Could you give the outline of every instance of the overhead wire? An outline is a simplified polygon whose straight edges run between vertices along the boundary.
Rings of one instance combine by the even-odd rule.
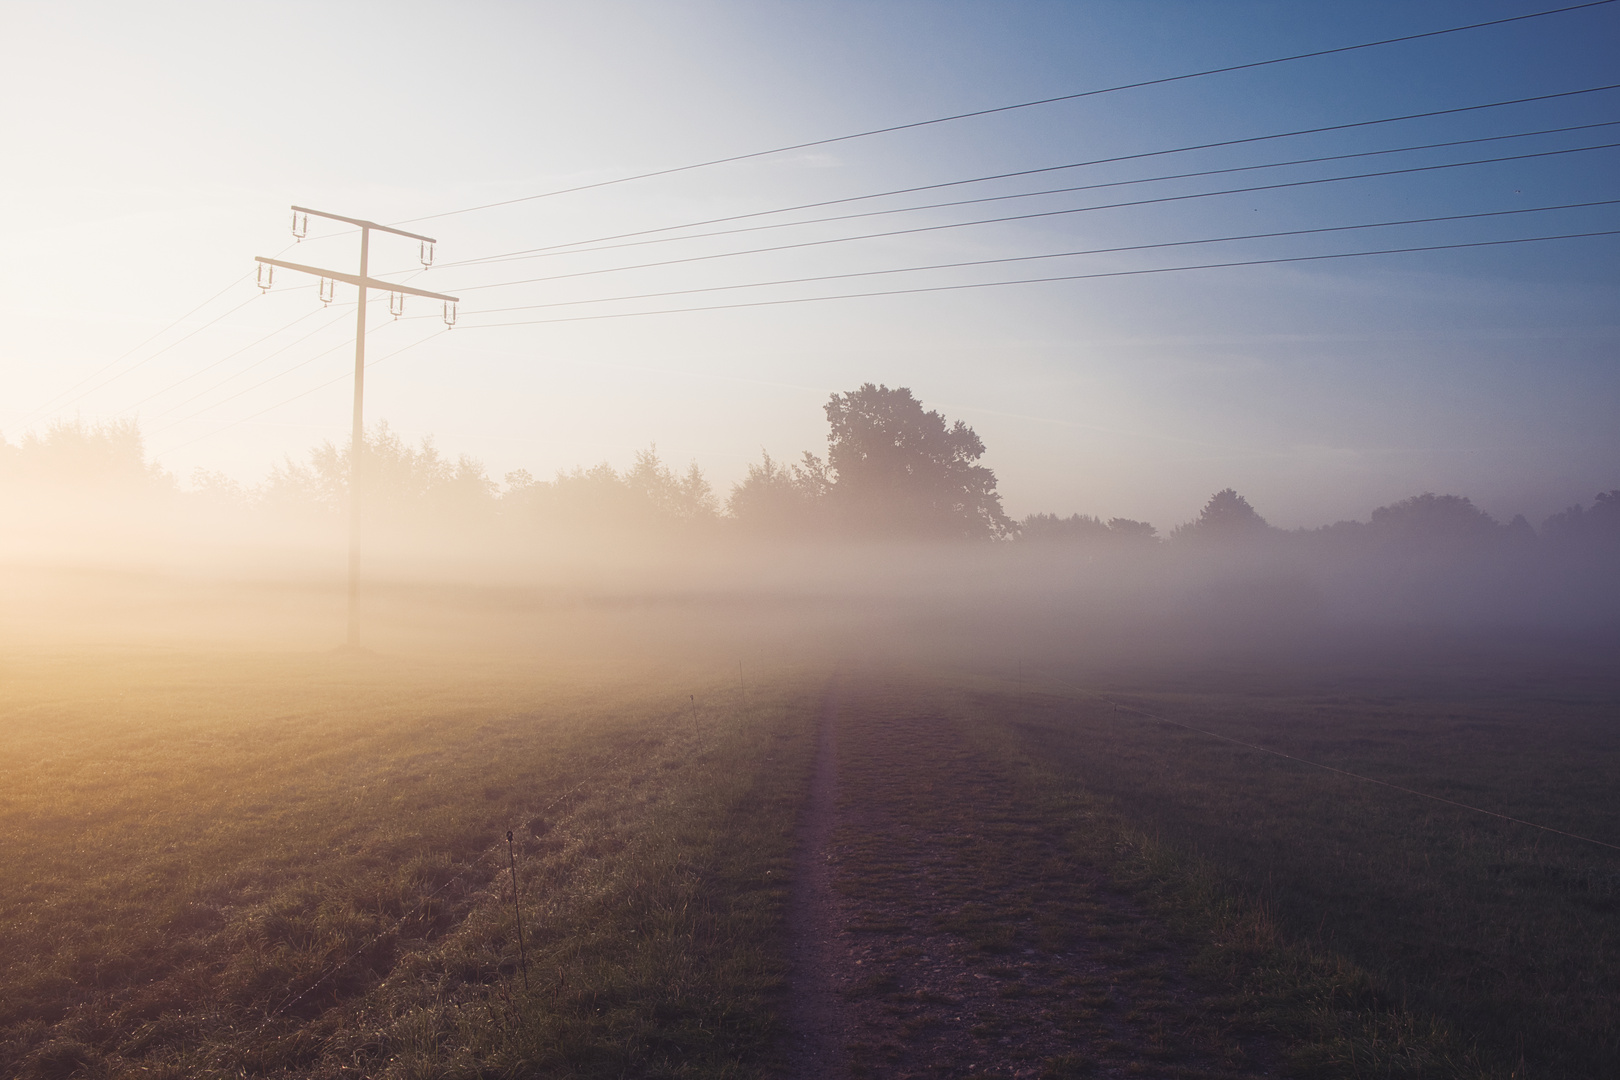
[[[66,389],[61,391],[26,415],[22,422],[26,424],[39,415],[51,409],[59,398],[72,393],[100,376],[206,307],[252,277],[254,273],[250,272],[238,278],[215,294],[107,364],[87,375]]]
[[[158,420],[219,389],[279,355],[351,317],[349,312],[345,311],[335,318],[322,324],[309,333],[265,355],[239,371],[154,415],[151,419]],[[337,306],[346,308],[354,304],[345,303]],[[322,308],[310,311],[311,315]]]
[[[799,211],[960,186],[1218,148],[1223,148],[1300,136],[1353,129],[1583,95],[1620,89],[1620,82],[1576,90],[1397,116],[1212,142],[1013,171],[813,202],[633,231],[437,264],[436,270],[518,259],[526,256],[544,254],[636,237]]]
[[[312,309],[288,323],[223,356],[209,364],[155,391],[129,407],[126,411],[133,411],[191,380],[250,350],[297,325],[315,314],[320,309]]]
[[[1411,174],[1554,156],[1620,147],[1619,142],[1525,154],[1309,179],[1174,195],[981,219],[937,224],[761,247],[533,277],[509,281],[459,286],[458,291],[469,292],[498,287],[507,287],[744,256],[977,226],[1030,220],[1223,196],[1304,187],[1362,179]]]
[[[518,198],[445,212],[412,219],[409,221],[421,221],[451,216],[459,214],[522,202],[578,191],[609,186],[615,184],[683,172],[715,165],[761,157],[779,153],[842,142],[872,136],[894,132],[913,129],[981,116],[986,116],[1065,101],[1069,101],[1126,90],[1178,82],[1213,75],[1265,67],[1272,65],[1318,57],[1345,53],[1404,42],[1419,40],[1495,26],[1521,22],[1526,20],[1567,13],[1587,9],[1604,7],[1613,4],[1616,0],[1591,0],[1591,2],[1569,5],[1557,8],[1497,19],[1483,21],[1431,31],[1381,39],[1379,40],[1302,53],[1233,65],[1170,76],[1084,91],[1048,98],[962,113],[955,114],[881,128],[877,128],[840,136],[774,148],[770,150],[760,151],[695,163],[597,182]],[[782,250],[788,247],[814,246],[823,243],[845,242],[849,240],[875,238],[886,235],[900,235],[904,233],[930,231],[942,228],[952,228],[965,227],[978,224],[991,224],[999,221],[1018,220],[1034,217],[1043,217],[1066,213],[1076,213],[1094,210],[1107,209],[1111,207],[1086,207],[1068,210],[1048,212],[1039,214],[1021,215],[1005,218],[971,222],[952,223],[948,225],[934,226],[911,230],[899,230],[888,233],[873,234],[872,236],[843,238],[827,241],[818,241],[807,244],[784,245],[774,249],[760,249],[764,250]],[[1254,188],[1238,189],[1232,191],[1201,193],[1196,195],[1177,197],[1182,198],[1212,197],[1223,194],[1245,193],[1250,191],[1271,189],[1276,187],[1301,186],[1305,184],[1333,182],[1339,180],[1357,179],[1381,175],[1391,175],[1396,172],[1419,171],[1426,171],[1437,168],[1451,168],[1474,164],[1483,164],[1491,161],[1518,160],[1528,157],[1548,156],[1545,153],[1534,155],[1520,155],[1508,158],[1487,159],[1481,162],[1453,163],[1447,165],[1435,166],[1410,170],[1393,170],[1388,172],[1364,174],[1360,176],[1338,177],[1312,181],[1297,182],[1285,185],[1268,185]],[[1437,110],[1431,114],[1411,114],[1410,118],[1416,118],[1426,115],[1438,115],[1442,113],[1468,111],[1472,109],[1496,107],[1499,103],[1485,105],[1464,107],[1456,110]],[[123,356],[103,368],[100,372],[105,372],[115,366],[128,356],[144,347],[163,333],[167,332],[167,328]],[[1331,130],[1352,127],[1366,126],[1374,123],[1391,122],[1396,118],[1380,121],[1366,121],[1348,125],[1336,125],[1321,130]],[[1517,99],[1521,101],[1542,100],[1547,98],[1567,96],[1578,93],[1593,92],[1600,88],[1592,88],[1588,90],[1567,92],[1563,94],[1545,95],[1531,99]],[[1540,239],[1557,239],[1568,238],[1579,235],[1608,235],[1604,233],[1592,233],[1590,234],[1572,234],[1562,237],[1526,238],[1521,240],[1509,241],[1499,241],[1503,243],[1529,242]],[[480,286],[472,286],[472,288],[484,288],[497,287],[503,285],[528,283],[533,281],[552,280],[556,278],[539,278],[526,281],[503,283],[496,283]],[[1390,252],[1380,252],[1350,253],[1346,255],[1319,256],[1323,258],[1348,257],[1363,254],[1393,253],[1394,250],[1434,250],[1430,249],[1394,249]],[[175,323],[170,328],[204,306],[241,282],[245,277],[235,282],[221,293],[212,298]],[[1555,151],[1548,153],[1569,153],[1592,149],[1603,149],[1617,144],[1606,144],[1606,146],[1577,148],[1573,150]],[[718,255],[698,257],[699,258],[713,258],[756,253],[747,251],[724,253]],[[1256,137],[1252,140],[1231,140],[1226,144],[1231,144],[1239,142],[1256,141],[1265,138],[1280,138],[1286,135]],[[978,182],[970,179],[970,181],[955,181],[939,185],[928,185],[926,188],[951,186],[962,183]],[[245,393],[281,376],[279,375],[248,388],[240,393]],[[696,261],[695,260],[670,260],[662,263],[649,265],[668,265],[675,262]],[[1043,170],[1029,170],[1026,174],[1038,171],[1050,171],[1060,168],[1074,166],[1058,166]],[[993,201],[991,200],[964,200],[963,203],[947,204],[940,204],[943,206],[964,204],[970,201]],[[1030,193],[1025,195],[1004,196],[1000,198],[1033,197]],[[93,388],[90,392],[114,381],[110,379]],[[843,201],[855,201],[860,198],[873,198],[881,196],[865,196]],[[612,270],[602,270],[600,271],[588,271],[583,273],[593,273],[612,272]],[[1000,284],[1015,284],[1015,282],[999,283],[985,283],[985,286]],[[181,340],[184,341],[207,326],[199,329]],[[242,395],[239,393],[223,400],[228,401]],[[787,224],[812,224],[817,222],[796,222]],[[642,267],[620,267],[613,270],[624,269],[634,269]],[[691,226],[672,226],[668,229],[693,227]],[[129,372],[125,371],[113,377],[113,380]],[[1489,246],[1488,245],[1446,245],[1449,246]],[[141,363],[142,365],[154,357],[146,357]],[[180,342],[176,342],[166,346],[164,351]],[[1166,268],[1166,270],[1173,269],[1196,269],[1189,267],[1187,268]],[[827,298],[804,298],[807,299],[835,299],[827,296]],[[80,400],[87,395],[81,394],[76,400]],[[83,381],[68,391],[83,385]],[[902,209],[888,212],[904,212]],[[1158,153],[1169,153],[1175,151],[1163,151]],[[921,209],[930,209],[939,207],[926,207]],[[1470,141],[1490,141],[1488,140],[1466,140]],[[1141,205],[1137,203],[1120,205]],[[578,242],[574,246],[588,242]],[[884,295],[882,294],[861,294],[865,295]],[[583,276],[581,275],[561,275],[565,276]],[[1251,168],[1259,168],[1265,166],[1255,166]],[[216,406],[225,402],[216,402]],[[1362,156],[1360,155],[1344,155],[1348,156]],[[704,234],[708,235],[722,235],[720,234]],[[1161,201],[1175,201],[1171,199]],[[92,374],[91,379],[97,377]],[[1220,144],[1208,144],[1212,146]],[[408,222],[399,222],[403,224]]]
[[[210,404],[197,411],[173,421],[156,430],[154,434],[169,430],[207,412],[301,369],[339,349],[350,347],[352,342],[345,340],[258,382]],[[390,325],[392,321],[383,325]]]
[[[175,427],[197,418],[210,411],[218,407],[236,399],[305,367],[312,363],[329,355],[336,350],[347,346],[349,342],[341,342],[339,344],[324,350],[284,370],[261,381],[243,389],[234,394],[214,402],[184,417],[182,417],[159,429],[154,434],[173,429]],[[325,324],[310,334],[282,348],[258,361],[248,369],[244,369],[244,372],[240,372],[230,378],[236,378],[250,369],[293,346],[313,336],[322,330],[326,329],[340,321],[336,319]],[[293,397],[270,408],[277,408],[284,404],[302,397],[317,390],[333,384],[349,377],[348,373],[347,373]],[[379,363],[384,360],[405,350],[401,349],[383,356],[373,361],[368,361],[365,366],[368,370],[375,363]],[[367,303],[376,303],[381,301],[382,297],[379,295],[369,299]],[[423,342],[439,335],[434,334],[420,340],[413,344],[420,344]],[[425,268],[416,271],[413,277],[425,272]],[[235,422],[217,430],[224,430],[229,427],[234,426]],[[348,318],[347,314],[339,316],[339,319]],[[400,321],[397,317],[389,322],[396,322]],[[216,384],[216,389],[225,383]],[[189,445],[189,442],[180,444],[180,446]],[[261,413],[252,414],[255,416],[262,415],[262,411]],[[346,307],[352,305],[346,304],[340,305]],[[168,449],[175,449],[179,447],[172,447]],[[189,400],[195,400],[195,396]],[[380,293],[385,290],[378,290]],[[226,382],[231,381],[227,378]],[[450,329],[446,326],[446,330]]]
[[[224,386],[280,354],[317,335],[349,317],[346,312],[318,327],[309,333],[287,344],[260,358],[239,371],[234,373],[210,387],[180,402],[157,414],[153,419],[159,419],[212,392]],[[315,360],[330,354],[338,348],[343,347],[343,342],[280,372],[242,391],[222,399],[194,413],[175,422],[177,424],[199,416],[215,407],[226,403],[242,395],[303,367]],[[310,312],[284,327],[239,350],[231,355],[236,355],[264,341],[308,317],[321,309],[312,309]],[[164,392],[188,380],[201,372],[196,372],[177,381],[158,393]],[[331,306],[345,309],[355,305],[351,302],[343,302]],[[379,295],[370,299],[369,303],[380,302],[381,298],[380,294],[387,290],[378,290]],[[425,268],[417,268],[413,274],[413,278],[425,272]],[[314,286],[291,286],[290,290],[306,289]],[[209,365],[204,370],[217,366],[226,358]],[[171,424],[156,430],[160,432],[166,430],[176,425]],[[399,321],[397,316],[393,321]]]
[[[721,157],[685,165],[670,167],[412,218],[393,223],[402,225],[437,219],[631,182],[871,137],[1086,98],[1282,64],[1444,36],[1611,5],[1617,0],[1588,0],[1582,3],[1434,30],[1196,71],[942,116],[776,147],[771,149]]]
[[[47,412],[63,408],[82,400],[90,394],[154,359],[243,307],[263,293],[256,294],[237,307],[139,361],[128,369],[58,406],[57,399],[76,391],[150,344],[238,286],[252,278],[255,272],[251,271],[236,279],[215,294],[126,352],[37,407],[23,418],[22,423],[26,424]],[[296,246],[297,242],[282,249],[278,256]]]
[[[630,243],[602,245],[480,261],[480,265],[577,254],[789,228],[865,218],[1105,189],[1314,164],[1525,138],[1620,125],[1620,121],[1611,120],[1551,129],[1338,154],[1121,180],[1011,193],[903,207],[899,207],[679,236],[639,240]]]
[[[193,330],[170,344],[95,385],[90,386],[72,398],[48,408],[37,410],[29,415],[25,423],[47,412],[59,412],[101,390],[143,366],[147,363],[246,307],[258,300],[262,294],[255,293],[246,300]]]
[[[1300,229],[1086,249],[1030,255],[1000,257],[763,281],[576,300],[553,301],[501,308],[471,310],[463,313],[470,316],[549,308],[656,298],[886,275],[973,267],[1220,243],[1279,238],[1380,228],[1502,217],[1534,213],[1618,205],[1620,198],[1547,206]],[[410,318],[429,318],[437,316],[413,316]]]
[[[1531,237],[1416,246],[1365,251],[1245,260],[1193,265],[1051,276],[1011,280],[922,287],[820,296],[766,300],[707,306],[490,323],[467,323],[465,328],[474,329],[598,320],[774,306],[869,297],[905,295],[1056,282],[1119,278],[1157,274],[1355,258],[1371,256],[1479,248],[1538,242],[1620,235],[1620,229],[1614,229]]]
[[[774,154],[852,140],[882,134],[940,124],[973,117],[990,115],[1132,89],[1177,82],[1211,75],[1251,69],[1300,60],[1425,39],[1593,8],[1611,5],[1615,0],[1593,0],[1591,2],[1566,6],[1492,20],[1488,20],[1409,35],[1403,35],[1350,45],[1289,55],[1235,65],[1230,65],[1155,79],[1141,81],[1008,105],[933,118],[927,120],[873,129],[825,139],[779,147],[770,150],[760,151],[623,177],[530,196],[430,215],[409,220],[419,221],[432,219],[540,198],[658,176]],[[1337,130],[1386,122],[1481,109],[1596,91],[1613,87],[1601,87],[1494,103],[1414,114],[1402,117],[1360,122],[1344,125],[1335,125],[1318,129],[1303,129],[1298,132],[1205,144],[1199,148],[1227,145],[1269,138],[1279,138],[1294,134],[1306,134],[1314,131]],[[71,393],[147,345],[246,279],[248,275],[244,275],[191,311],[110,363],[62,393]],[[54,405],[59,394],[26,416],[25,422]],[[955,181],[940,185],[928,185],[918,189],[903,189],[898,193],[975,182],[976,180]],[[830,200],[820,204],[806,204],[805,208],[843,200]],[[880,197],[881,195],[861,196],[851,200]],[[1047,170],[1027,170],[1023,175]],[[1065,168],[1074,166],[1056,166],[1049,169]],[[1159,151],[1154,153],[1169,153],[1177,151]],[[75,400],[80,400],[88,394],[82,394]],[[679,228],[692,226],[673,226],[668,228]],[[1129,155],[1133,157],[1149,155]]]
[[[342,374],[246,416],[225,424],[213,430],[181,443],[175,444],[164,449],[159,453],[169,453],[212,437],[237,426],[257,418],[316,392],[351,378],[352,373],[346,371]],[[403,347],[366,362],[365,369],[369,371],[373,367],[449,332],[448,326]],[[336,350],[328,350],[313,359],[317,359]],[[185,419],[195,418],[199,413]]]

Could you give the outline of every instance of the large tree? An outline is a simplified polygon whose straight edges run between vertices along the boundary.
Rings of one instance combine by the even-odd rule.
[[[909,389],[868,383],[851,392],[833,395],[824,409],[831,426],[827,464],[835,479],[828,492],[834,508],[848,528],[871,535],[943,538],[997,538],[1007,535],[1012,526],[1002,509],[994,471],[976,463],[986,449],[974,430],[959,420],[950,425],[938,411],[925,411]]]
[[[1244,497],[1230,487],[1215,493],[1204,506],[1197,520],[1178,527],[1172,532],[1172,539],[1224,543],[1238,543],[1251,541],[1271,534],[1276,531],[1258,514]]]

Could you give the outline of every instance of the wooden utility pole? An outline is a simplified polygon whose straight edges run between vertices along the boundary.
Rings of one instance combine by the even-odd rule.
[[[338,221],[357,226],[361,229],[358,276],[257,256],[257,263],[314,275],[325,280],[346,282],[358,286],[350,474],[347,644],[351,649],[359,646],[359,605],[361,482],[361,463],[364,445],[363,418],[363,393],[365,362],[365,343],[368,289],[377,288],[398,296],[410,295],[439,300],[448,305],[458,303],[458,298],[372,278],[368,275],[370,234],[373,230],[418,240],[425,252],[435,239],[365,220],[294,206],[295,234],[302,236],[296,228],[299,215],[310,216]],[[445,322],[453,322],[447,305]]]

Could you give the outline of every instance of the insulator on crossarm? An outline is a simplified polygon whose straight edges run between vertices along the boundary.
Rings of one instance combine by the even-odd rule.
[[[443,306],[443,316],[444,322],[447,328],[453,327],[456,323],[457,319],[457,304],[446,301]]]
[[[405,297],[403,293],[390,292],[389,297],[389,304],[390,314],[396,319],[400,318],[404,312],[404,305]]]
[[[267,292],[273,285],[274,266],[264,263],[258,263],[256,284],[261,291]]]
[[[295,210],[292,216],[292,234],[297,241],[301,242],[308,234],[308,213],[301,214]]]
[[[322,277],[319,283],[319,298],[323,305],[329,305],[335,297],[335,280]]]
[[[434,249],[435,245],[432,242],[424,241],[419,244],[419,256],[421,264],[424,268],[431,268],[434,258]]]

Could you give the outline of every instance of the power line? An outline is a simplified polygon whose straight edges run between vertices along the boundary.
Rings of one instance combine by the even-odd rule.
[[[147,363],[246,307],[259,299],[262,294],[256,293],[246,300],[193,330],[189,333],[97,384],[89,387],[74,397],[53,407],[48,411],[59,411],[82,400],[143,366]],[[41,409],[30,415],[28,419],[47,410]]]
[[[953,291],[1029,284],[1114,278],[1203,270],[1331,260],[1383,255],[1477,248],[1559,240],[1620,235],[1620,229],[1510,239],[1417,246],[1366,251],[1248,260],[1181,266],[1054,276],[1003,281],[973,283],[746,302],[707,306],[493,323],[468,324],[468,329],[533,325],[773,306],[846,299]]]
[[[253,276],[250,272],[238,278],[215,294],[126,352],[49,399],[24,417],[22,423],[26,424],[37,416],[50,409],[59,398],[72,393],[137,352]]]
[[[463,287],[461,291],[468,292],[484,289],[546,282],[632,270],[647,269],[749,255],[977,226],[1021,221],[1230,195],[1303,187],[1361,179],[1429,172],[1477,165],[1555,156],[1618,147],[1620,142],[1468,161],[1361,173],[1135,200],[932,225],[777,245],[566,273]]]
[[[1320,234],[1358,230],[1510,216],[1523,214],[1616,205],[1620,198],[1549,206],[1313,228],[1088,249],[1032,255],[1003,257],[745,283],[569,301],[559,301],[465,312],[470,316],[547,308],[645,299],[896,274],[972,267],[1208,244]]]
[[[192,379],[197,377],[239,355],[286,331],[316,313],[316,308],[299,317],[201,368],[163,387],[132,405],[126,411],[132,411]]]
[[[868,130],[641,173],[418,217],[395,223],[408,224],[679,173],[875,136],[1091,97],[1287,63],[1437,37],[1609,5],[1616,0],[1591,0],[1587,2],[1525,14],[1349,45],[1226,66],[966,112]]]
[[[216,383],[212,386],[182,401],[155,415],[152,419],[159,419],[238,378],[273,358],[331,327],[348,316],[340,315],[335,319],[328,321],[309,333],[260,358],[239,371]],[[317,308],[270,333],[203,368],[172,383],[131,407],[133,409],[236,356],[268,340],[321,310]],[[288,291],[297,291],[317,287],[313,285],[290,286]],[[330,305],[344,310],[353,304],[345,302]],[[413,276],[421,274],[424,270],[418,269]]]
[[[205,434],[167,448],[160,453],[169,453],[214,436],[239,425],[250,421],[316,392],[351,378],[351,373],[346,372],[333,379],[326,381],[247,416],[223,425]],[[367,371],[391,358],[449,332],[448,326],[399,349],[367,362]],[[336,350],[330,349],[311,359],[318,359]]]
[[[26,424],[51,408],[56,400],[66,394],[70,394],[107,371],[174,328],[236,287],[253,277],[253,273],[248,273],[236,279],[218,292],[120,356],[53,397],[25,416],[22,423]],[[128,370],[132,371],[193,336],[197,331],[173,342],[135,364]],[[66,403],[62,407],[80,400],[96,389],[108,385],[128,371],[105,381]],[[216,319],[197,330],[204,329],[221,320]],[[283,249],[283,253],[295,246],[297,242]],[[247,305],[245,303],[232,311]]]
[[[237,392],[206,406],[199,410],[157,429],[157,433],[171,429],[216,408],[296,371],[342,348],[348,347],[349,342],[341,342],[336,345]]]
[[[282,333],[323,309],[316,308],[196,371],[175,380],[120,412],[129,412],[198,376]],[[191,398],[186,399],[150,418],[157,419],[214,389],[221,387],[270,359],[333,326],[345,316],[340,317],[323,324],[314,331],[253,362],[246,367]],[[287,286],[284,291],[301,291],[316,288],[316,285]],[[327,305],[336,308],[344,309],[354,305],[351,301]]]
[[[1620,89],[1620,84],[1607,84],[1602,86],[1433,111],[1213,142],[1001,173],[814,202],[597,237],[439,264],[440,269],[493,262],[647,235],[734,221],[966,185],[1209,149],[1222,148],[1307,135],[1338,131],[1496,108]]]
[[[775,223],[680,236],[638,240],[620,244],[607,244],[477,260],[479,265],[501,262],[603,251],[818,224],[921,211],[1153,183],[1346,160],[1461,146],[1616,126],[1620,121],[1604,121],[1585,124],[1469,139],[1455,140],[1230,167],[1005,194]],[[1553,154],[1567,151],[1546,151]]]
[[[1374,784],[1447,805],[1613,850],[1620,851],[1620,845],[1565,831],[1382,780],[1324,764],[1177,721],[1134,706],[1122,704],[1102,693],[1059,680],[1059,685],[1088,694],[1114,706],[1117,711],[1131,712],[1144,717],[1246,748],[1314,767],[1343,776]]]
[[[334,326],[340,321],[350,316],[346,311],[333,319],[325,322],[309,333],[283,346],[248,365],[248,366],[205,389],[185,399],[170,406],[163,411],[153,416],[151,419],[156,420],[160,419],[184,407],[199,398],[203,397],[224,386],[257,367],[265,363],[284,352],[318,335]],[[295,322],[306,318],[321,309],[313,309],[313,310]],[[350,304],[345,303],[336,306],[346,309]],[[222,359],[209,367],[216,366],[223,361]],[[261,342],[274,334],[260,339]],[[172,389],[174,385],[180,385],[177,383],[171,385],[168,389]],[[186,376],[187,379],[195,376]],[[255,346],[260,342],[254,342]],[[240,352],[246,350],[237,350]],[[200,372],[193,374],[200,374]]]

